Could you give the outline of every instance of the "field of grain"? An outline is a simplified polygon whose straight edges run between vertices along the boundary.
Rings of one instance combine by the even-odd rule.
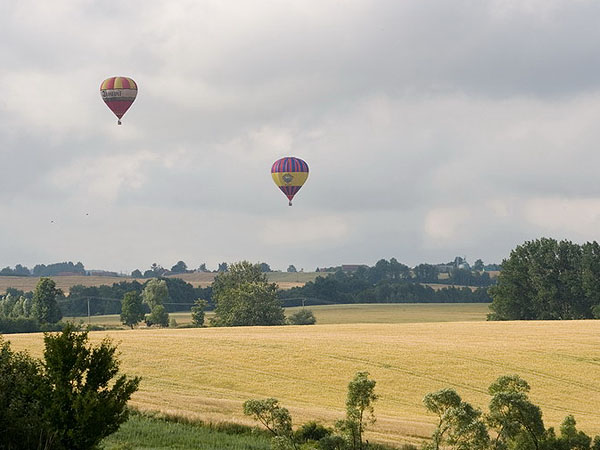
[[[473,321],[485,321],[489,310],[489,304],[477,303],[431,304],[415,303],[413,304],[347,304],[310,306],[309,308],[314,314],[318,324],[382,323],[411,323],[434,322]],[[90,316],[89,324],[111,327],[117,327],[122,326],[119,315],[110,315]],[[184,325],[191,322],[191,314],[187,312],[175,312],[169,314],[170,318],[174,318],[179,325]],[[88,323],[88,317],[66,317],[65,320],[77,323]],[[287,317],[301,309],[301,307],[291,307],[285,309]],[[206,314],[206,324],[214,313],[209,310]]]
[[[110,285],[121,282],[126,281],[130,282],[134,280],[144,284],[148,279],[142,279],[127,277],[95,276],[88,276],[66,275],[50,277],[56,282],[57,287],[68,293],[70,288],[76,285],[91,286]],[[317,276],[325,274],[312,272],[304,273],[271,272],[266,274],[269,281],[279,284],[277,285],[282,289],[287,289],[302,286],[309,281],[313,281]],[[39,280],[37,277],[0,276],[0,294],[4,294],[7,288],[14,288],[26,291],[33,291]],[[171,275],[172,278],[180,278],[191,284],[195,287],[208,287],[213,281],[217,273],[190,273],[188,274]]]
[[[519,374],[531,384],[531,399],[542,408],[546,425],[557,427],[566,415],[573,414],[582,430],[591,435],[600,434],[600,321],[472,322],[329,324],[310,326],[130,330],[90,333],[95,342],[108,334],[119,344],[123,371],[144,377],[139,391],[134,395],[132,403],[141,408],[182,414],[213,421],[235,421],[251,423],[242,413],[241,403],[250,398],[276,397],[291,411],[296,425],[313,418],[331,424],[343,415],[347,384],[357,370],[367,370],[377,382],[376,391],[381,396],[375,407],[377,422],[368,434],[370,439],[389,442],[417,442],[430,433],[435,419],[423,409],[421,401],[426,393],[446,387],[454,387],[464,399],[485,410],[488,402],[487,386],[499,376],[505,374]],[[43,337],[39,334],[7,335],[15,349],[27,349],[37,356],[41,355]]]
[[[411,303],[407,304],[346,304],[310,306],[309,308],[315,316],[318,324],[382,323],[412,323],[435,322],[478,321],[485,321],[489,311],[489,304],[483,303],[453,303],[440,304]],[[291,315],[302,307],[286,308],[286,315]]]

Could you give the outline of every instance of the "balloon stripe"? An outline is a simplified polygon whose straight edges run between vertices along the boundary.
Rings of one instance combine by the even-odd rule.
[[[308,172],[309,170],[308,166],[306,162],[297,158],[290,157],[286,157],[279,160],[274,163],[271,168],[271,173],[286,172]]]
[[[299,158],[291,157],[283,157],[273,163],[271,167],[271,173],[273,181],[289,200],[291,205],[292,200],[307,180],[309,173],[309,168],[307,163]]]

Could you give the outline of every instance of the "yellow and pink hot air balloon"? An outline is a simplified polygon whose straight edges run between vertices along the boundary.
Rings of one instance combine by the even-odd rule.
[[[272,165],[271,172],[272,177],[275,183],[286,196],[289,200],[289,206],[292,206],[292,200],[293,198],[308,178],[309,170],[307,163],[299,158],[291,157],[285,157],[278,160]]]
[[[118,124],[121,125],[121,119],[133,103],[137,95],[138,88],[136,83],[130,78],[117,76],[109,78],[103,81],[100,87],[100,91],[102,98],[106,104],[117,117],[118,119]]]

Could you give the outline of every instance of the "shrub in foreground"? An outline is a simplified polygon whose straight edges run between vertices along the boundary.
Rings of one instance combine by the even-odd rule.
[[[82,450],[95,448],[104,437],[116,431],[129,415],[125,405],[138,386],[141,378],[119,375],[119,363],[115,356],[116,348],[109,339],[105,339],[96,347],[88,346],[88,333],[77,329],[68,323],[61,333],[46,334],[44,338],[45,348],[43,361],[37,361],[23,353],[12,353],[7,342],[0,345],[0,424],[3,431],[0,449],[24,449],[41,448],[49,450],[78,449]]]

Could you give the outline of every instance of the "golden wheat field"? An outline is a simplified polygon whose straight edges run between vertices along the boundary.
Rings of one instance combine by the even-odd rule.
[[[343,415],[347,384],[357,371],[367,370],[377,382],[376,390],[380,396],[375,409],[377,421],[368,434],[370,439],[386,442],[415,442],[431,433],[434,419],[423,407],[420,401],[426,393],[445,387],[454,387],[464,399],[485,410],[489,399],[486,393],[487,386],[500,375],[517,373],[531,384],[531,399],[542,408],[546,425],[558,427],[565,415],[574,414],[580,429],[591,435],[600,435],[600,321],[452,322],[380,324],[328,324],[307,326],[129,330],[91,333],[93,341],[108,335],[119,344],[123,371],[144,377],[139,391],[133,396],[132,404],[141,408],[166,411],[216,421],[235,421],[250,423],[242,413],[242,402],[251,398],[275,397],[292,412],[295,425],[314,418],[330,424]],[[42,335],[38,334],[6,335],[15,349],[26,349],[36,356],[41,356]]]

